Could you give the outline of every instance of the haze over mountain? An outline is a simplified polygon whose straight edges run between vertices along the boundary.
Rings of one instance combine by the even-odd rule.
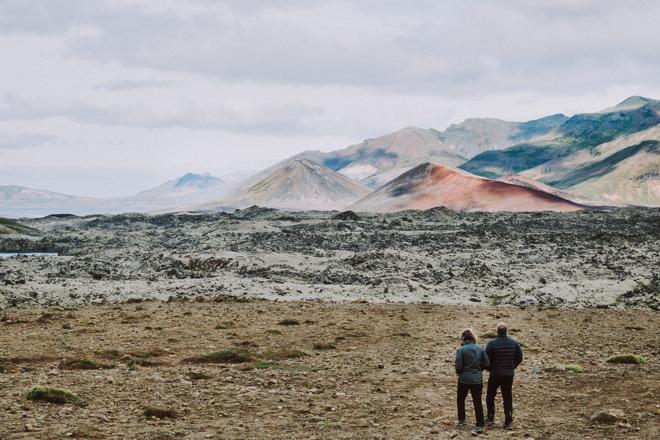
[[[192,201],[204,200],[208,200],[219,197],[228,189],[228,185],[223,180],[208,173],[194,174],[196,173],[188,173],[178,178],[166,182],[156,187],[138,193],[135,197],[148,200],[167,199],[184,199]]]
[[[207,173],[198,174],[188,173],[178,178],[168,181],[154,188],[148,189],[130,197],[104,198],[82,197],[48,191],[17,186],[0,186],[0,215],[12,217],[35,217],[61,213],[68,213],[77,215],[106,214],[128,212],[147,212],[166,209],[176,209],[194,203],[202,203],[217,198],[226,192],[230,188],[223,180]]]
[[[200,206],[202,209],[225,208],[243,208],[255,205],[266,207],[293,210],[329,210],[342,209],[370,192],[368,188],[309,159],[292,159],[277,164],[249,179],[236,191],[217,201]]]
[[[472,175],[463,171],[438,164],[424,163],[410,170],[349,207],[349,210],[367,212],[393,212],[405,210],[423,210],[441,206],[458,211],[484,211],[488,212],[505,211],[519,212],[524,211],[576,211],[584,207],[551,194],[534,189]]]

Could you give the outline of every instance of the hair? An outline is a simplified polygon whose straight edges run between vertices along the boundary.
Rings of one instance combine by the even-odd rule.
[[[475,330],[469,329],[471,328],[467,328],[461,331],[461,339],[464,340],[470,340],[476,342],[477,342],[477,337],[474,331]]]
[[[507,334],[507,327],[506,323],[502,322],[499,322],[497,325],[496,330],[498,335],[501,336],[506,336]]]

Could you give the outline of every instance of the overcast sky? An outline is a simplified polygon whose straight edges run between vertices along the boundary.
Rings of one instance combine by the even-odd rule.
[[[189,171],[222,174],[237,170],[259,169],[306,149],[333,150],[410,125],[439,129],[472,116],[525,120],[560,112],[567,114],[600,110],[635,94],[660,98],[660,0],[444,1],[435,0],[273,1],[249,0],[0,0],[0,184],[15,184],[79,195],[128,195]]]

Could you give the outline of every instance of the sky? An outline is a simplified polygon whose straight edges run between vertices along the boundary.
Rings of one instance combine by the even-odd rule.
[[[281,0],[0,0],[0,185],[19,185],[85,196],[127,196],[190,171],[222,175],[241,170],[258,170],[307,149],[331,151],[408,126],[442,129],[472,116],[521,121],[556,113],[573,114],[607,108],[634,94],[660,99],[660,2],[655,0],[499,0],[405,0]]]

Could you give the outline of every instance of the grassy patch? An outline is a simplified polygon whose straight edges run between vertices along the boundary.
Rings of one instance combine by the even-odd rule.
[[[646,361],[642,356],[630,354],[624,354],[620,355],[616,355],[612,356],[607,359],[607,363],[618,364],[628,364],[641,365],[645,363]]]
[[[577,364],[568,364],[563,366],[564,371],[572,373],[577,373],[575,374],[583,373],[584,371],[583,367]]]
[[[336,349],[336,345],[332,343],[326,342],[317,342],[313,344],[313,348],[316,350],[331,350]]]
[[[286,326],[299,325],[300,325],[300,322],[298,320],[294,319],[283,319],[278,322],[278,325]]]
[[[179,416],[176,410],[171,409],[156,407],[149,406],[144,408],[144,416],[150,418],[166,419],[167,418],[171,419],[175,419]]]
[[[480,335],[480,338],[487,339],[492,339],[497,337],[497,333],[493,332],[485,332]]]
[[[266,330],[266,332],[267,334],[280,335],[282,334],[282,331],[278,329],[270,329]]]
[[[62,404],[75,402],[77,400],[76,396],[67,390],[49,387],[40,386],[36,386],[27,391],[25,395],[26,400],[45,402],[55,404]]]
[[[59,363],[59,368],[65,370],[88,370],[111,369],[115,367],[113,365],[103,364],[92,361],[88,359],[71,359],[67,360],[64,360]]]
[[[200,356],[188,358],[184,361],[191,363],[206,363],[229,364],[236,364],[252,362],[254,359],[251,354],[243,350],[231,349],[228,349],[210,353]]]

